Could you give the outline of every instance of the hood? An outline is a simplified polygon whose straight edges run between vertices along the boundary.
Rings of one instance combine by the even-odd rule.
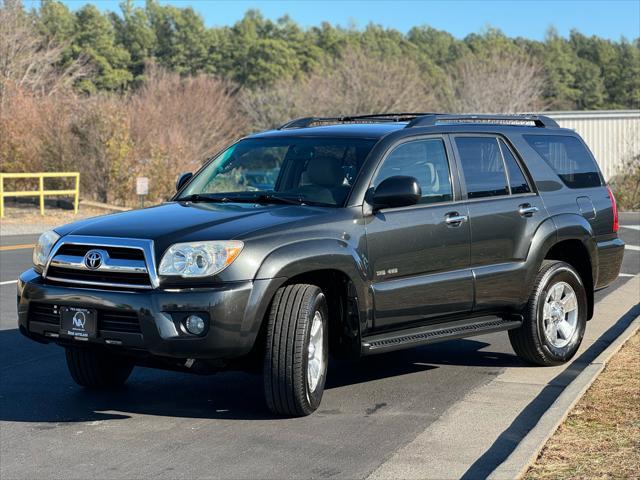
[[[158,206],[91,218],[56,228],[57,232],[63,235],[71,234],[78,235],[149,239],[154,240],[158,249],[162,250],[172,243],[205,240],[220,240],[244,238],[253,232],[272,227],[298,221],[327,213],[327,208],[297,205],[264,205],[232,203],[225,204],[211,203],[169,202]]]

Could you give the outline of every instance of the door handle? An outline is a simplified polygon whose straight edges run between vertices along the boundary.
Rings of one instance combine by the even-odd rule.
[[[523,204],[519,206],[519,210],[518,211],[521,216],[530,217],[534,214],[539,211],[539,207],[533,206],[529,204]]]
[[[445,221],[448,226],[458,226],[462,223],[466,221],[468,217],[464,215],[460,215],[456,212],[452,212],[454,213],[447,214],[445,217]]]

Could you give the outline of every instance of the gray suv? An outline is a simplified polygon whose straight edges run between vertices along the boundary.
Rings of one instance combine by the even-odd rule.
[[[38,342],[54,342],[64,347],[70,373],[77,383],[90,389],[122,386],[136,365],[202,373],[231,369],[261,370],[267,406],[275,413],[293,416],[309,415],[320,405],[330,358],[357,358],[434,342],[506,330],[516,353],[530,363],[553,366],[567,361],[576,353],[593,312],[594,292],[616,280],[623,257],[615,201],[588,149],[579,136],[543,116],[442,115],[401,113],[333,118],[303,118],[238,141],[208,161],[198,172],[180,175],[173,200],[154,207],[79,221],[42,234],[34,252],[34,267],[21,274],[18,284],[19,328],[24,335]]]

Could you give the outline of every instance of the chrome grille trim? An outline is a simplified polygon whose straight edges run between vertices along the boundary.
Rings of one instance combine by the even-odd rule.
[[[48,275],[47,279],[53,281],[64,283],[68,283],[76,285],[94,286],[107,287],[128,288],[133,289],[150,289],[155,288],[150,285],[141,285],[121,283],[97,282],[96,281],[82,280],[65,279],[49,276]]]
[[[84,262],[84,257],[67,255],[58,255],[51,260],[50,265],[61,268],[99,272],[102,271],[108,272],[137,273],[147,273],[146,263],[143,261],[112,259],[107,255],[104,261],[99,268],[92,270],[88,269]]]
[[[159,288],[159,278],[157,272],[154,245],[153,241],[148,239],[138,239],[73,235],[68,235],[62,237],[52,250],[43,271],[43,278],[59,282],[88,285],[137,289]],[[118,247],[142,250],[145,261],[130,260],[107,258],[104,265],[95,270],[89,270],[84,264],[84,257],[65,255],[55,256],[61,247],[68,244],[85,246],[91,248]],[[72,270],[78,270],[99,272],[138,273],[148,273],[150,285],[139,285],[114,282],[103,282],[54,278],[47,275],[50,266]]]

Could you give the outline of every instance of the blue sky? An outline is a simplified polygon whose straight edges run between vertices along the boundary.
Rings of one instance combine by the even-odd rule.
[[[533,39],[542,39],[549,26],[553,26],[565,37],[573,27],[583,33],[618,40],[623,36],[630,40],[640,37],[640,0],[487,0],[399,0],[395,1],[371,0],[325,0],[321,1],[307,0],[161,0],[161,3],[169,3],[178,6],[191,6],[203,16],[208,26],[230,25],[238,21],[249,8],[259,9],[265,16],[274,20],[286,14],[305,27],[316,25],[325,20],[338,25],[363,27],[371,22],[400,30],[404,32],[416,25],[428,25],[447,31],[460,38],[474,32],[478,32],[489,26],[497,27],[510,36],[521,36]],[[103,10],[119,10],[118,1],[112,0],[62,0],[74,10],[87,3],[93,3]],[[141,5],[145,4],[143,0],[136,0]],[[38,3],[31,0],[24,3]]]

